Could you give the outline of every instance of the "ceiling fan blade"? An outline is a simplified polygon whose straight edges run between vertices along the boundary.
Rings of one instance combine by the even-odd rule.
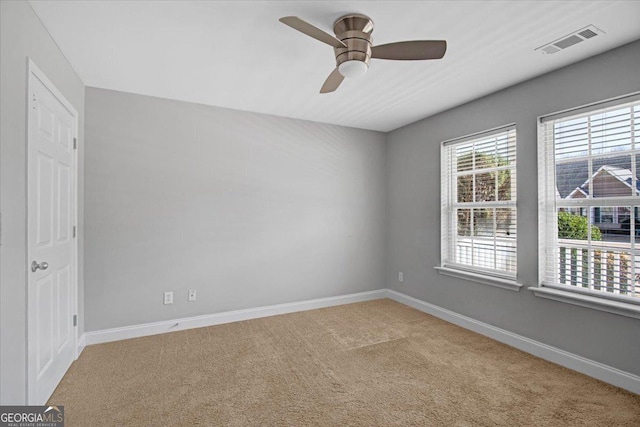
[[[443,40],[435,41],[406,41],[386,44],[372,47],[372,58],[395,60],[416,60],[439,59],[443,57],[446,51],[447,46],[446,41]]]
[[[319,93],[329,93],[334,91],[337,89],[344,79],[344,77],[339,71],[337,66],[328,77],[325,81]]]
[[[279,21],[309,36],[336,48],[347,48],[346,44],[328,33],[318,28],[295,16],[287,16],[279,19]]]

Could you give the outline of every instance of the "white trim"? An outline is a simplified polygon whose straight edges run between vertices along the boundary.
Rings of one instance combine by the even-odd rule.
[[[74,106],[67,99],[55,86],[53,83],[44,73],[33,61],[31,58],[27,58],[28,62],[28,73],[32,74],[38,78],[51,92],[63,105],[66,109],[67,108],[77,119],[78,113]]]
[[[562,302],[589,308],[607,312],[623,316],[640,319],[640,306],[633,304],[601,297],[586,295],[574,292],[539,286],[541,287],[528,287],[529,290],[533,291],[536,296]]]
[[[86,335],[84,334],[82,334],[79,339],[76,351],[76,361],[86,346]]]
[[[635,393],[640,395],[640,376],[635,375],[574,354],[499,328],[443,308],[392,290],[388,290],[388,297],[391,299],[485,336],[489,337],[503,343],[541,358]]]
[[[500,126],[486,130],[480,131],[462,136],[442,141],[440,146],[443,146],[460,143],[476,139],[481,139],[485,137],[489,137],[494,136],[499,133],[507,133],[512,130],[516,130],[516,123],[514,122],[509,124]]]
[[[622,196],[624,197],[608,198],[580,198],[574,199],[560,198],[556,200],[554,208],[589,207],[619,207],[633,205],[637,205],[640,200],[637,196],[628,196],[630,197]]]
[[[283,314],[360,302],[387,298],[387,289],[381,289],[372,291],[288,303],[245,309],[171,320],[86,332],[86,345],[96,344],[164,333],[247,320]]]
[[[557,120],[580,115],[588,115],[596,110],[613,108],[623,104],[634,102],[640,98],[640,92],[633,92],[621,96],[610,98],[606,100],[593,102],[579,107],[575,107],[538,117],[538,122],[543,123],[550,121]]]
[[[27,57],[27,82],[26,103],[26,137],[25,146],[27,158],[27,165],[25,169],[27,190],[26,217],[27,223],[25,237],[27,272],[30,259],[29,234],[29,199],[28,195],[29,183],[29,149],[31,133],[30,118],[30,94],[32,90],[32,76],[41,82],[62,105],[70,112],[74,119],[73,135],[79,145],[79,114],[72,104],[46,75],[33,61],[30,57]],[[25,394],[26,400],[29,404],[40,404],[40,402],[32,402],[31,390],[36,380],[30,371],[30,354],[29,319],[30,313],[29,294],[31,275],[27,273],[26,280],[27,293],[26,316],[26,370],[25,374],[26,380]],[[73,284],[72,293],[73,297],[71,312],[77,315],[79,310],[78,293],[78,262],[79,258],[78,247],[79,237],[73,239],[72,272]],[[73,186],[72,219],[73,225],[78,226],[78,169],[79,165],[78,156],[78,150],[73,150],[73,163],[72,170]],[[80,343],[80,339],[78,335],[79,327],[75,325],[73,336],[74,361],[79,356],[78,347]]]
[[[487,285],[515,291],[518,292],[523,285],[513,279],[505,278],[483,274],[478,274],[473,272],[441,266],[436,266],[435,269],[441,274],[448,276],[471,281]]]

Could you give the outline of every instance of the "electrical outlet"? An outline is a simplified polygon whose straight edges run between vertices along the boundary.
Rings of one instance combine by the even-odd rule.
[[[164,292],[164,303],[165,305],[169,304],[173,304],[173,292],[171,291],[169,292]]]
[[[399,272],[398,275],[398,281],[400,282],[404,282],[404,276],[403,272]]]
[[[188,293],[188,301],[196,301],[196,290],[189,290]]]

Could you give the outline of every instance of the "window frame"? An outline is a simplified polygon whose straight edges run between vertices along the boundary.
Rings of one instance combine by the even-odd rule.
[[[456,262],[452,257],[449,234],[455,232],[456,224],[455,213],[458,208],[473,209],[499,209],[504,208],[511,209],[514,213],[517,228],[517,140],[516,123],[509,124],[441,142],[441,263],[434,268],[441,274],[501,288],[517,291],[524,285],[517,283],[517,232],[512,242],[514,250],[513,259],[515,263],[515,271],[487,268]],[[449,168],[452,161],[451,154],[456,149],[452,147],[501,136],[501,134],[514,141],[513,162],[506,166],[494,166],[487,168],[472,168],[464,171],[463,175],[475,175],[506,170],[510,170],[513,181],[510,200],[497,200],[497,187],[495,200],[489,201],[457,202],[457,179],[460,172]],[[496,244],[498,237],[493,233],[493,253],[496,254]]]
[[[625,95],[538,117],[537,147],[538,151],[538,284],[529,288],[536,296],[629,317],[640,319],[640,298],[626,295],[611,294],[598,290],[551,282],[547,275],[549,268],[555,268],[557,261],[554,255],[558,249],[557,220],[558,205],[557,200],[555,148],[555,140],[546,138],[549,126],[553,126],[556,121],[567,121],[581,117],[590,116],[630,105],[632,120],[634,116],[633,108],[640,100],[640,91]],[[586,209],[586,211],[603,207],[629,207],[632,212],[635,206],[640,206],[640,196],[591,197],[587,203],[573,202],[562,202],[560,208],[575,204],[574,208]],[[640,156],[640,146],[634,146],[633,141],[636,136],[631,125],[632,149],[621,151],[621,155]],[[633,261],[640,245],[636,243],[629,250]],[[606,158],[607,155],[598,156],[588,153],[584,158]],[[586,240],[585,246],[591,247],[591,240]],[[636,180],[640,181],[638,177],[640,172],[636,172]],[[632,231],[635,224],[630,224]],[[589,181],[594,178],[589,175]]]

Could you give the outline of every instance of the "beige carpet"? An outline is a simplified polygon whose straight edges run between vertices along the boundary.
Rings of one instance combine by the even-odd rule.
[[[72,366],[50,400],[50,404],[64,405],[68,426],[391,426],[395,425],[412,426],[640,426],[640,396],[631,393],[550,363],[390,300],[379,300],[98,345],[89,346]]]

